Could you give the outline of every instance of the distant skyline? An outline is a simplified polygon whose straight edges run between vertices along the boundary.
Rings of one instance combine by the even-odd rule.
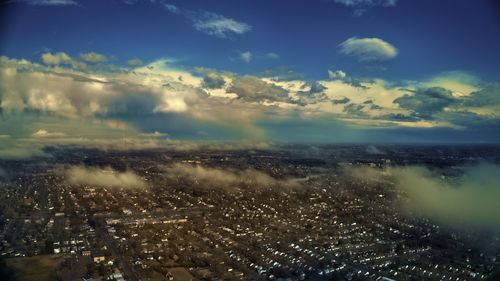
[[[43,154],[41,149],[47,145],[75,145],[93,147],[126,149],[172,146],[186,148],[189,141],[216,143],[233,142],[246,147],[261,147],[281,142],[344,143],[457,143],[500,143],[500,5],[493,1],[447,0],[440,1],[418,0],[210,1],[117,0],[95,1],[57,0],[19,0],[2,3],[0,40],[0,157],[22,157]]]

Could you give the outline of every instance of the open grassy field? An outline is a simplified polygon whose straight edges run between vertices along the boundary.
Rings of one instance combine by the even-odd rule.
[[[54,272],[57,267],[61,261],[61,257],[48,255],[42,255],[44,256],[26,257],[10,258],[5,260],[5,264],[10,268],[14,270],[19,280],[28,281],[46,281],[54,279]]]

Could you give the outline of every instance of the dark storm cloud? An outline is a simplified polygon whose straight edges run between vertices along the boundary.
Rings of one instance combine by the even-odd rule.
[[[306,83],[310,88],[309,92],[312,94],[320,93],[327,89],[325,86],[320,83],[316,81],[314,81]]]
[[[249,101],[261,101],[265,99],[272,101],[286,101],[288,96],[288,92],[281,87],[266,82],[256,77],[250,76],[244,76],[235,79],[230,86],[227,91],[228,92],[237,94],[239,98]]]
[[[202,87],[205,87],[211,89],[217,89],[222,88],[225,84],[226,83],[223,77],[215,73],[208,73],[208,74],[204,76],[202,83]]]
[[[414,116],[407,115],[398,113],[396,114],[388,114],[381,117],[383,119],[395,121],[406,121],[411,122],[419,120],[419,118],[417,118]]]
[[[346,104],[351,101],[350,100],[350,99],[346,97],[341,98],[343,99],[336,99],[332,100],[332,103],[335,104]]]
[[[327,97],[324,95],[324,91],[328,88],[319,82],[315,81],[305,82],[301,87],[301,89],[305,89],[302,91],[298,91],[297,94],[308,98],[318,98],[323,99]],[[299,104],[304,105],[308,102],[305,101],[300,101]]]
[[[464,98],[463,103],[465,106],[478,107],[487,106],[500,105],[500,84],[495,84],[487,86],[487,87],[476,92],[470,93],[472,94]]]
[[[412,111],[418,116],[428,118],[434,114],[442,111],[446,107],[453,104],[456,100],[453,96],[451,91],[440,87],[433,87],[431,88],[426,88],[417,90],[414,94],[410,95],[405,95],[394,100],[393,102],[400,105],[401,107]]]
[[[364,115],[366,114],[362,111],[365,107],[365,105],[352,103],[350,104],[345,105],[343,111],[348,114],[357,116]]]

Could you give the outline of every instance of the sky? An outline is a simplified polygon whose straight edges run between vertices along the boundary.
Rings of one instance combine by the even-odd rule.
[[[495,1],[477,0],[332,0],[246,1],[88,0],[12,0],[3,2],[0,11],[0,157],[24,157],[43,154],[43,147],[65,145],[122,149],[135,149],[165,147],[188,149],[210,144],[219,147],[264,147],[279,143],[498,143],[500,138],[500,5]]]

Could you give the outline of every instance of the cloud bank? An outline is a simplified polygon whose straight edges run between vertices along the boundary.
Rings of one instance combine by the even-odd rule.
[[[43,156],[43,146],[71,145],[109,149],[169,148],[174,143],[180,147],[200,147],[199,143],[192,145],[191,141],[207,141],[259,143],[268,143],[281,140],[310,142],[323,141],[395,141],[394,135],[399,133],[408,140],[435,140],[436,132],[441,134],[441,139],[450,140],[450,135],[462,134],[455,140],[490,141],[500,139],[500,102],[497,97],[500,89],[497,83],[485,82],[477,78],[464,80],[461,73],[451,73],[425,81],[394,82],[381,79],[361,79],[351,77],[341,70],[324,71],[330,77],[322,80],[308,80],[298,77],[285,79],[275,76],[240,75],[233,73],[202,68],[187,69],[179,66],[171,59],[162,59],[138,66],[114,66],[95,52],[72,55],[61,52],[41,54],[41,63],[0,57],[0,108],[2,121],[0,125],[0,157]],[[425,128],[427,134],[420,134]]]
[[[395,182],[396,188],[404,192],[408,198],[398,202],[400,208],[414,215],[428,217],[446,225],[462,227],[472,227],[500,228],[500,206],[497,201],[500,196],[500,166],[495,164],[483,163],[477,165],[461,167],[463,174],[457,178],[448,178],[436,171],[432,171],[424,167],[416,166],[389,168],[382,170],[370,168],[354,168],[349,170],[350,175],[366,180],[377,180],[388,178]]]
[[[70,184],[79,185],[86,185],[102,187],[123,188],[143,188],[147,186],[146,182],[139,176],[132,171],[120,172],[109,167],[105,168],[100,168],[80,166],[73,166],[65,170],[65,175],[66,179]]]
[[[289,188],[296,188],[300,186],[299,181],[292,179],[276,179],[265,173],[252,169],[238,170],[219,168],[211,168],[198,165],[193,165],[181,163],[177,163],[173,165],[165,168],[165,174],[168,178],[175,179],[183,179],[198,183],[201,188],[220,188],[229,191],[237,190],[244,186],[249,186],[256,189],[263,188],[268,188],[279,187],[288,189]]]

